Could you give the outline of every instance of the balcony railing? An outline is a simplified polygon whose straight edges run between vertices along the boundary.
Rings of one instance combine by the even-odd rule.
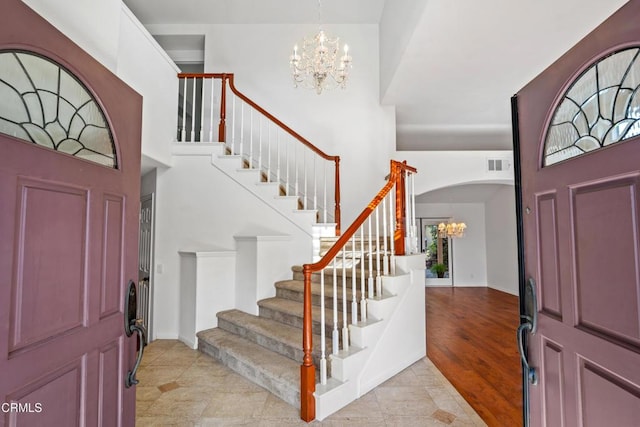
[[[182,73],[177,75],[180,80],[180,103],[178,113],[177,140],[181,142],[224,142],[227,155],[239,155],[243,160],[244,167],[260,169],[263,181],[280,183],[280,193],[284,196],[297,196],[300,209],[317,210],[317,222],[336,224],[336,234],[340,235],[340,188],[339,157],[328,155],[275,117],[238,90],[234,83],[234,75],[229,73],[212,73],[194,74]]]

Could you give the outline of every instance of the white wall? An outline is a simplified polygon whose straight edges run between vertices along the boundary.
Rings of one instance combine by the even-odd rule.
[[[148,33],[120,0],[22,0],[28,5],[130,86],[143,96],[142,154],[144,164],[145,158],[154,166],[171,163],[170,142],[174,140],[175,128],[177,121],[177,68]]]
[[[155,337],[160,338],[178,338],[180,262],[178,251],[220,251],[236,249],[234,236],[267,235],[291,235],[290,256],[287,261],[288,266],[310,262],[312,253],[311,238],[298,228],[211,164],[211,156],[175,156],[173,168],[158,171],[156,209],[156,255],[154,317]],[[284,268],[278,280],[291,278],[291,272]],[[282,262],[283,253],[277,252],[272,255],[279,258],[275,262]],[[229,288],[235,283],[228,283]]]
[[[395,146],[395,125],[394,108],[381,106],[379,102],[379,58],[377,25],[324,25],[325,31],[338,36],[350,46],[354,64],[346,90],[337,89],[317,95],[313,90],[293,87],[289,69],[289,58],[294,44],[299,42],[302,37],[317,32],[317,26],[288,24],[274,25],[148,25],[149,30],[154,34],[205,34],[205,72],[234,72],[237,88],[293,129],[329,155],[339,155],[341,159],[342,218],[344,228],[354,219],[383,185],[389,167],[388,160]]]
[[[380,91],[381,99],[383,98],[395,74],[396,69],[404,54],[407,46],[414,32],[416,25],[420,19],[428,1],[420,0],[397,0],[391,1],[387,0],[381,16],[380,25],[380,60],[379,64],[380,70]]]
[[[145,174],[141,178],[141,196],[145,196],[156,192],[157,178],[157,170],[153,168],[153,170]]]
[[[115,73],[118,60],[119,39],[118,35],[121,18],[121,0],[85,0],[81,1],[73,0],[21,0],[58,29],[111,71]]]
[[[415,176],[415,194],[419,195],[432,190],[468,183],[488,183],[513,184],[513,178],[512,151],[397,151],[393,157],[398,160],[407,160],[410,165],[416,167],[418,172]],[[487,170],[487,158],[500,158],[509,160],[509,169],[498,172]]]
[[[143,112],[142,143],[143,165],[148,160],[167,164],[171,162],[171,142],[175,140],[176,129],[177,125],[178,83],[177,74],[179,70],[148,32],[139,22],[135,16],[123,5],[119,36],[117,75],[139,93],[143,95]]]
[[[518,296],[518,272],[516,222],[515,207],[515,191],[513,185],[503,185],[485,204],[486,237],[487,281],[489,287],[513,294]]]
[[[450,218],[458,222],[465,222],[467,226],[464,237],[452,239],[453,247],[453,286],[487,286],[487,272],[485,232],[485,203],[418,203],[416,207],[416,217],[431,218]]]

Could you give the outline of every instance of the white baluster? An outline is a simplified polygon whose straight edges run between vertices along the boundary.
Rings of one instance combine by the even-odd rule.
[[[276,182],[280,185],[281,185],[280,181],[281,177],[281,169],[280,164],[281,166],[280,153],[280,133],[278,132],[278,128],[275,129],[276,135]]]
[[[349,337],[348,322],[347,309],[348,305],[347,294],[346,269],[346,248],[343,248],[342,251],[342,303],[343,307],[342,326],[343,324],[342,333],[342,339],[343,343],[342,348],[344,350],[348,350],[349,346]]]
[[[325,331],[326,327],[325,322],[325,269],[320,270],[320,310],[321,314],[320,325],[321,332],[320,341],[321,350],[320,367],[320,381],[322,385],[326,384],[327,380],[327,369],[325,352],[326,350]]]
[[[395,276],[396,269],[395,262],[395,232],[396,228],[394,203],[395,197],[395,185],[390,192],[389,203],[389,217],[390,239],[390,258],[389,262],[390,266],[390,275]]]
[[[412,253],[418,253],[417,230],[416,224],[415,203],[415,173],[410,173],[411,181],[411,202],[412,210],[411,214],[412,228],[413,235],[412,246]]]
[[[295,144],[294,147],[294,160],[295,180],[295,196],[299,198],[300,196],[299,189],[298,168],[298,153],[297,146],[300,144]]]
[[[214,142],[213,136],[214,124],[214,109],[215,79],[211,78],[211,85],[210,108],[210,121],[209,138],[209,142]],[[220,139],[218,134],[218,140]],[[221,83],[224,84],[224,81]],[[225,140],[225,144],[226,146],[226,142]],[[226,136],[225,139],[226,141]]]
[[[381,297],[381,286],[382,282],[381,269],[380,241],[380,235],[379,212],[379,205],[375,210],[376,232],[376,287],[375,292],[377,297]]]
[[[338,305],[337,276],[337,272],[336,257],[334,257],[333,262],[333,313],[333,319],[332,342],[332,354],[338,354],[339,350],[339,342],[338,319]]]
[[[285,141],[285,153],[286,157],[285,162],[286,173],[285,188],[285,195],[289,195],[289,189],[290,177],[289,172],[290,168],[289,155],[289,148],[288,137]]]
[[[324,215],[324,222],[326,225],[327,221],[327,161],[323,162],[324,166],[324,171],[323,169],[324,175],[324,187],[323,191],[324,195],[323,207]]]
[[[368,256],[369,266],[368,287],[368,297],[373,299],[374,295],[374,287],[373,264],[373,256],[372,233],[372,218],[371,216],[367,219],[368,225],[368,232],[369,236],[368,241]]]
[[[357,324],[358,320],[358,306],[356,281],[357,277],[356,271],[355,252],[355,232],[351,239],[352,248],[351,252],[352,272],[352,324]]]
[[[404,172],[405,176],[404,184],[405,186],[405,247],[405,251],[406,253],[410,252],[411,244],[411,224],[410,220],[411,214],[411,208],[409,192],[410,185],[409,184],[409,178],[408,173]]]
[[[203,78],[202,81],[201,105],[201,117],[200,138],[200,142],[204,142],[204,136],[205,116],[205,106],[206,98],[205,100],[206,84],[206,79]],[[213,79],[209,79],[211,80],[211,91],[213,95]],[[210,137],[209,142],[212,142],[212,139]]]
[[[304,175],[303,204],[303,209],[307,211],[307,198],[308,194],[307,185],[307,174],[308,176],[306,165],[306,161],[307,153],[305,149],[303,147],[302,151],[303,155],[303,166],[302,171]]]
[[[232,110],[231,119],[232,135],[231,150],[231,154],[234,155],[235,153],[235,131],[236,124],[235,126],[236,104],[236,98],[235,94],[232,94]]]
[[[314,190],[313,201],[313,210],[316,211],[316,219],[317,217],[317,177],[316,173],[317,161],[317,155],[314,154],[313,159],[313,186]]]
[[[263,117],[264,116],[260,115],[259,120],[259,137],[258,158],[258,169],[262,174],[262,156],[263,136],[262,126],[263,122]]]
[[[271,160],[271,122],[267,121],[267,130],[268,134],[267,143],[267,163],[266,180],[267,182],[271,182],[271,165],[272,167]]]
[[[382,201],[382,206],[383,228],[383,275],[388,275],[389,273],[388,261],[387,242],[388,237],[387,228],[386,202],[387,196],[385,196]]]
[[[187,90],[187,84],[188,78],[184,77],[183,94],[183,110],[182,121],[181,138],[181,142],[186,142],[186,112]]]
[[[250,169],[253,168],[253,108],[251,108],[250,111],[250,140],[249,151],[248,166]]]
[[[239,155],[242,162],[243,151],[244,139],[244,102],[241,102],[241,112],[240,133],[240,140]]]
[[[191,142],[195,142],[195,123],[196,101],[196,79],[197,78],[193,77],[193,90],[192,105],[191,122],[192,120],[191,127]]]
[[[366,322],[367,318],[366,292],[365,285],[365,274],[364,263],[365,259],[364,244],[364,225],[360,227],[360,247],[361,245],[360,253],[360,277],[361,299],[360,304],[361,320]]]

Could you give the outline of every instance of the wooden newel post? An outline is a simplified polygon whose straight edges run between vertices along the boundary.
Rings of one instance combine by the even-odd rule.
[[[226,122],[226,84],[228,77],[225,73],[222,76],[220,110],[220,120],[218,132],[219,135],[218,142],[226,142],[225,136]]]
[[[402,256],[406,254],[405,242],[406,230],[406,196],[405,191],[406,187],[405,182],[405,169],[401,167],[399,163],[392,161],[392,172],[395,167],[397,174],[397,179],[395,187],[395,213],[396,227],[394,233],[394,242],[396,255]]]
[[[335,206],[334,217],[336,224],[336,236],[341,236],[341,219],[340,196],[340,180],[339,169],[340,157],[336,155],[335,160]]]
[[[303,363],[301,366],[301,391],[300,395],[301,403],[301,418],[307,422],[312,422],[315,418],[315,399],[314,395],[315,389],[315,368],[312,358],[312,321],[311,270],[308,264],[303,266],[304,283],[303,334]]]

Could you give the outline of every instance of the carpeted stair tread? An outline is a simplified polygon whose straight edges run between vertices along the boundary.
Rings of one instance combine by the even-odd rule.
[[[299,407],[300,397],[299,393],[300,371],[300,362],[295,361],[267,349],[257,344],[239,336],[218,328],[198,332],[198,346],[200,350],[220,361],[226,366],[257,384],[263,387],[293,406]]]
[[[275,283],[276,290],[294,292],[300,294],[295,297],[294,301],[302,301],[304,284],[303,280],[294,279],[289,280],[284,280]],[[318,282],[311,282],[311,291],[312,295],[320,297],[321,293],[321,284]],[[325,299],[332,299],[334,294],[333,285],[325,282]],[[348,303],[351,302],[353,293],[351,281],[348,281],[346,294]],[[343,287],[341,281],[337,287],[337,295],[339,302],[342,302],[343,296]],[[356,282],[356,293],[358,301],[361,297],[361,282]],[[319,299],[313,303],[319,306]]]
[[[303,312],[303,303],[276,297],[259,300],[258,303],[261,317],[268,317],[280,322],[300,328],[302,328]],[[320,332],[320,327],[321,311],[319,306],[312,305],[313,333],[319,336]],[[328,333],[330,332],[333,324],[333,310],[327,308],[325,311],[325,323]],[[338,315],[338,328],[342,327],[342,311]]]
[[[258,301],[258,307],[266,307],[289,314],[301,317],[303,316],[303,304],[299,302],[276,297],[272,297]],[[321,313],[320,307],[312,306],[312,311],[313,319],[320,319]],[[327,309],[325,311],[325,316],[330,319],[333,314],[333,310]]]
[[[336,269],[336,277],[340,286],[344,275],[347,279],[348,286],[350,286],[353,274],[353,268],[349,266],[343,270],[339,265]],[[303,270],[302,266],[297,265],[292,267],[293,279],[296,280],[304,280]],[[325,284],[329,284],[333,282],[333,269],[328,268],[324,270]],[[360,264],[356,265],[355,274],[357,282],[360,282],[362,275],[362,270]],[[312,275],[312,283],[319,283],[321,274],[320,272],[314,272]],[[364,273],[365,279],[368,279],[369,273],[368,262],[365,262],[365,266]],[[374,268],[372,274],[374,278],[377,274],[377,268]],[[382,265],[380,274],[383,274]],[[348,259],[347,262],[351,262]]]
[[[302,329],[276,321],[268,318],[252,315],[236,309],[218,312],[218,327],[232,333],[237,334],[270,350],[274,351],[300,363],[302,362],[303,355],[302,346]],[[313,336],[314,354],[320,353],[320,336]],[[326,343],[329,347],[331,343]]]

